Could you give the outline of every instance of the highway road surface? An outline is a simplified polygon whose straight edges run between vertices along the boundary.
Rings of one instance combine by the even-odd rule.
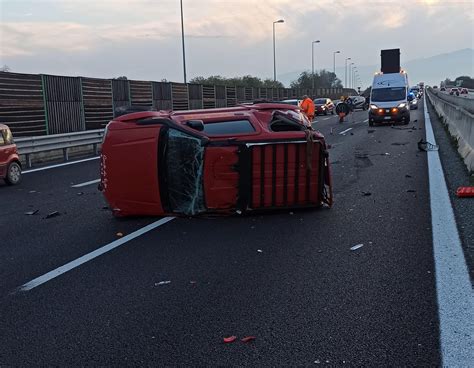
[[[423,108],[412,111],[411,125],[368,127],[367,112],[357,111],[342,125],[335,116],[319,116],[314,126],[322,131],[330,144],[335,200],[333,208],[225,218],[146,218],[114,219],[97,187],[98,159],[26,173],[20,186],[10,187],[0,184],[0,217],[2,236],[0,243],[0,366],[284,366],[466,366],[474,364],[472,345],[473,337],[472,288],[461,245],[470,265],[472,232],[466,217],[473,205],[455,208],[459,238],[449,219],[451,208],[442,196],[442,187],[435,187],[436,165],[437,152],[418,152],[417,141],[427,137]],[[452,236],[453,248],[443,249],[442,235]],[[224,337],[237,336],[233,343],[224,343]],[[440,137],[445,133],[438,126],[434,133]],[[251,342],[240,341],[247,336],[256,337]]]

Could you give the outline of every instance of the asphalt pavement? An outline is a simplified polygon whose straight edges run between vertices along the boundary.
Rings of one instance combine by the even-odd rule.
[[[0,247],[0,365],[5,366],[138,366],[340,366],[439,366],[441,362],[426,154],[417,150],[417,141],[425,136],[422,109],[412,111],[411,125],[368,127],[366,111],[355,112],[345,123],[338,123],[336,116],[319,116],[314,124],[326,137],[330,145],[335,201],[332,209],[285,211],[273,214],[209,219],[179,218],[160,226],[29,291],[21,291],[22,285],[63,265],[118,239],[117,233],[131,234],[154,222],[157,218],[114,219],[95,184],[73,187],[99,178],[98,160],[26,174],[20,187],[8,187],[0,184],[0,216],[2,235]],[[223,337],[238,336],[237,341],[225,345]],[[255,340],[245,343],[239,339],[254,335]],[[39,210],[33,216],[24,213]]]

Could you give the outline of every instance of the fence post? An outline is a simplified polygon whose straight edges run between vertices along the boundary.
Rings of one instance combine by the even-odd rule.
[[[44,80],[44,76],[45,75],[41,74],[41,80],[42,88],[43,100],[45,116],[45,121],[46,135],[49,135],[48,113],[47,105],[46,92],[46,86]]]

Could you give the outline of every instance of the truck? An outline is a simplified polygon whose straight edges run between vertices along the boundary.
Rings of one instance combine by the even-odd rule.
[[[370,127],[377,123],[387,123],[399,122],[405,124],[409,124],[410,120],[410,104],[408,98],[408,90],[409,86],[407,72],[400,67],[400,49],[391,49],[387,50],[381,50],[381,70],[375,74],[372,85],[370,99],[369,117],[368,122]]]

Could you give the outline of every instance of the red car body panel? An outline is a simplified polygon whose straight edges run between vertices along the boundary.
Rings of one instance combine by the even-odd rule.
[[[11,143],[5,142],[5,144],[0,144],[0,179],[5,179],[7,172],[8,167],[11,162],[16,162],[20,163],[20,160],[16,144],[15,144],[12,139]],[[8,130],[9,131],[8,125],[0,124],[0,128],[1,142],[4,142],[5,138],[3,134]]]
[[[174,215],[231,214],[249,211],[296,207],[313,207],[332,204],[330,169],[324,137],[312,129],[309,123],[296,106],[266,103],[232,108],[172,112],[166,111],[133,113],[115,119],[107,126],[101,156],[101,189],[115,215],[119,216],[140,215]],[[238,121],[250,122],[250,130],[242,133],[212,134],[188,126],[190,121],[212,128],[211,124],[232,122],[229,126],[233,128]],[[282,124],[298,131],[273,131],[281,128]]]

